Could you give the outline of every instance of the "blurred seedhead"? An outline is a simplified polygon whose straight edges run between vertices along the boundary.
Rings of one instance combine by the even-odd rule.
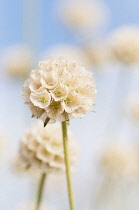
[[[95,30],[99,28],[100,28],[107,23],[108,19],[108,8],[101,1],[89,0],[70,0],[68,1],[61,1],[60,10],[59,12],[61,20],[69,27],[74,30],[78,31],[87,30]]]
[[[34,171],[41,174],[42,173],[48,173],[46,174],[52,173],[56,173],[65,171],[65,164],[64,160],[63,143],[61,125],[60,123],[54,123],[56,124],[47,125],[44,129],[43,123],[41,122],[37,122],[30,127],[21,138],[20,147],[18,155],[19,161],[21,161],[22,162],[17,162],[19,167],[17,168],[26,168],[24,169],[31,171],[29,170]],[[77,160],[78,154],[78,146],[71,132],[69,132],[69,151],[71,167],[73,168]]]
[[[31,51],[30,50],[30,49],[23,45],[13,45],[15,46],[11,46],[6,49],[5,50],[3,53],[3,57],[2,61],[4,70],[9,74],[9,76],[17,78],[26,78],[29,72],[32,67],[33,63],[33,56]]]
[[[110,209],[121,209],[127,205],[128,206],[127,198],[131,198],[131,195],[135,189],[134,187],[136,187],[138,183],[139,173],[139,168],[138,164],[139,156],[139,149],[132,144],[130,144],[126,141],[121,143],[122,139],[114,139],[115,142],[107,144],[107,146],[102,150],[101,155],[99,160],[100,174],[101,178],[99,181],[99,185],[97,192],[95,192],[94,209],[103,209],[104,207]],[[123,139],[123,141],[127,140],[128,139]],[[130,197],[129,195],[130,192]]]
[[[118,61],[123,64],[126,65],[131,65],[139,63],[139,27],[137,26],[131,25],[127,26],[129,25],[116,29],[118,30],[113,31],[112,33],[109,37],[109,45],[112,59]]]

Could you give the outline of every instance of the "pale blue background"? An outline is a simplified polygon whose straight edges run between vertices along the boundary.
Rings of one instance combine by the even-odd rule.
[[[23,1],[19,0],[0,0],[0,50],[1,50],[10,45],[20,43],[23,41],[35,50],[37,56],[49,46],[60,43],[74,43],[75,41],[69,32],[65,30],[56,17],[55,12],[58,2],[58,0],[45,0],[41,1],[31,0],[27,0]],[[25,177],[20,175],[16,176],[11,173],[10,166],[9,164],[12,156],[16,155],[19,139],[26,126],[30,121],[30,114],[20,98],[20,91],[22,86],[21,82],[12,80],[5,75],[1,67],[0,74],[0,126],[5,132],[6,141],[5,146],[6,153],[5,154],[1,161],[0,178],[0,210],[16,210],[16,206],[21,202],[26,202],[32,192],[30,180],[27,176]],[[77,210],[92,210],[91,206],[93,194],[93,183],[96,172],[95,165],[95,159],[103,141],[105,125],[108,121],[108,117],[111,117],[110,110],[113,98],[112,92],[115,88],[118,71],[115,71],[108,74],[96,75],[98,93],[96,105],[96,114],[91,113],[89,114],[81,120],[73,120],[71,124],[81,148],[81,153],[76,173],[74,175],[74,184],[76,200]],[[111,20],[109,24],[103,33],[105,35],[112,31],[114,29],[124,24],[139,24],[139,0],[105,0],[110,10]],[[68,210],[66,192],[64,185],[60,186],[61,182],[54,181],[54,185],[51,180],[47,190],[47,200],[54,205],[57,210]],[[32,38],[28,40],[23,35],[23,22],[28,18],[27,14],[24,18],[23,5],[28,4],[28,13],[31,17],[26,23],[31,24],[26,26],[32,33]],[[137,87],[138,80],[136,79],[139,74],[135,72],[133,76],[135,83],[133,89]],[[36,181],[32,181],[34,191],[36,190],[34,185]],[[131,80],[130,77],[132,75],[127,75],[128,80],[126,82]],[[127,127],[125,127],[123,132],[127,133]],[[34,25],[34,20],[36,22],[37,30]],[[138,207],[133,207],[134,210],[138,210]],[[125,78],[125,72],[121,77]],[[31,197],[36,196],[32,193]],[[36,2],[37,8],[34,6]],[[125,91],[126,93],[126,89],[123,85]]]

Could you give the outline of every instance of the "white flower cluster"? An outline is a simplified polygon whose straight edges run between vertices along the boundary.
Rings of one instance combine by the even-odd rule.
[[[44,129],[42,121],[38,123],[34,124],[31,128],[29,128],[22,138],[20,144],[19,157],[26,167],[36,171],[44,172],[49,173],[47,172],[60,171],[64,171],[65,169],[64,153],[63,146],[62,130],[61,125],[60,123],[52,124],[53,125],[48,125]],[[78,147],[71,133],[69,131],[69,152],[71,167],[74,165],[77,159],[78,153]]]
[[[53,123],[57,121],[65,121],[75,117],[76,118],[80,118],[84,116],[87,112],[91,111],[94,103],[95,93],[96,95],[95,83],[91,73],[87,71],[82,65],[68,59],[62,57],[54,60],[52,59],[39,62],[39,70],[33,70],[30,75],[30,78],[25,82],[24,87],[22,92],[22,96],[26,103],[29,107],[32,113],[33,117],[42,119],[45,124],[50,119],[49,123]]]
[[[116,30],[113,34],[111,38],[110,45],[112,57],[113,57],[119,61],[125,64],[134,64],[139,62],[139,28],[134,26],[126,26]]]

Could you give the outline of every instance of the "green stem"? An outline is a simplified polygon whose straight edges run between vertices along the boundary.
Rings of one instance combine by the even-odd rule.
[[[69,200],[70,206],[70,210],[75,210],[74,205],[73,193],[71,180],[70,165],[69,157],[68,146],[68,142],[67,127],[67,122],[65,121],[63,122],[62,123],[62,128],[63,136],[63,140],[64,152],[65,158],[66,172],[67,180],[68,190]]]
[[[36,210],[40,210],[40,207],[42,199],[43,190],[46,176],[46,173],[43,173],[41,176],[38,187],[37,197]]]

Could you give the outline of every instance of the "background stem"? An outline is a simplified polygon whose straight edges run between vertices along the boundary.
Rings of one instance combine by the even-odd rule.
[[[40,210],[40,208],[42,197],[44,185],[46,176],[46,173],[43,173],[41,176],[39,183],[37,195],[37,197],[36,210]]]

